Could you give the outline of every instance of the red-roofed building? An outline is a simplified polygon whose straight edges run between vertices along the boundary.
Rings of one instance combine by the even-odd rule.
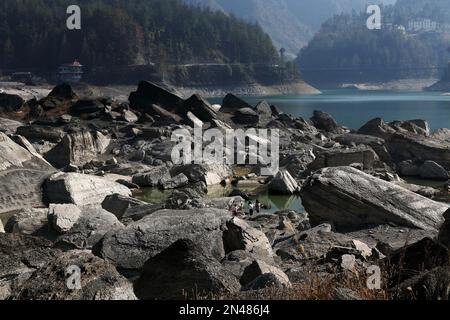
[[[77,82],[81,81],[83,74],[83,66],[79,61],[75,60],[75,61],[69,64],[64,64],[59,67],[58,76],[59,76],[59,80],[65,82]]]

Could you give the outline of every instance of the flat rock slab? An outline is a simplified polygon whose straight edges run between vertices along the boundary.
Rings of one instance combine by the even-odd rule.
[[[445,204],[433,201],[396,185],[382,180],[350,167],[338,167],[334,168],[326,168],[313,175],[305,184],[302,190],[301,195],[304,207],[311,217],[333,222],[336,227],[343,229],[361,229],[366,226],[392,223],[401,226],[437,231],[443,222],[443,213],[450,207]]]
[[[103,257],[113,262],[118,268],[125,269],[140,269],[148,259],[155,256],[167,248],[176,241],[182,239],[188,239],[193,240],[196,244],[204,249],[208,253],[219,259],[223,258],[225,254],[223,244],[223,229],[227,220],[231,218],[231,214],[225,210],[211,209],[197,209],[184,211],[170,210],[162,210],[151,214],[136,222],[132,223],[125,228],[113,231],[107,233],[103,239],[99,254]]]
[[[44,192],[48,202],[56,204],[74,204],[81,206],[101,204],[108,195],[118,194],[124,196],[131,196],[131,191],[126,187],[118,183],[112,182],[99,176],[86,175],[75,173],[57,173],[48,178],[45,182],[44,187]]]

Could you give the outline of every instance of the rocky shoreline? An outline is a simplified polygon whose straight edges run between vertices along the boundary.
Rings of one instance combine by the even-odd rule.
[[[83,96],[67,84],[56,86],[48,95],[38,99],[25,99],[13,93],[0,93],[0,299],[124,300],[145,299],[330,299],[349,300],[372,299],[448,299],[450,282],[449,251],[450,204],[435,199],[449,199],[450,130],[444,128],[432,133],[424,120],[387,122],[374,118],[357,131],[342,127],[328,114],[316,110],[311,119],[294,118],[265,102],[252,106],[229,93],[220,107],[211,105],[198,93],[186,99],[144,80],[125,102],[106,97]],[[194,124],[223,131],[232,128],[267,128],[280,130],[280,172],[273,177],[260,177],[258,166],[231,166],[221,163],[174,165],[171,160],[173,130],[184,128],[191,132]],[[275,194],[299,194],[307,212],[281,211],[274,214],[261,213],[253,216],[233,216],[229,208],[233,202],[244,202],[248,195],[236,190],[227,197],[211,199],[207,196],[209,187],[216,185],[238,185],[247,183],[260,184]],[[132,196],[141,188],[156,188],[173,191],[162,203],[147,203]],[[406,182],[404,176],[448,182],[440,189],[413,185]],[[380,288],[368,288],[366,282],[368,270],[380,270]],[[79,274],[77,291],[66,281]]]

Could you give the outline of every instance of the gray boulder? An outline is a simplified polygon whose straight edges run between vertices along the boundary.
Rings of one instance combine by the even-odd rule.
[[[282,170],[277,173],[277,174],[274,178],[269,185],[269,189],[273,192],[280,194],[284,194],[291,195],[297,192],[299,188],[299,187],[296,181],[291,175],[288,171]]]
[[[24,100],[18,95],[3,93],[4,92],[0,93],[0,111],[3,112],[7,112],[18,111],[22,106],[24,102]]]
[[[137,174],[133,176],[132,181],[133,183],[138,185],[141,187],[155,187],[159,185],[162,179],[163,180],[170,180],[171,176],[169,170],[166,166],[161,166],[153,168],[151,170],[141,173]]]
[[[240,109],[245,108],[253,108],[253,107],[241,99],[232,94],[227,94],[224,99],[221,107],[220,112],[229,113],[233,113]]]
[[[11,233],[17,233],[27,235],[33,235],[37,236],[42,235],[46,235],[49,229],[47,217],[48,209],[21,209],[10,218],[6,224],[5,227],[6,232]]]
[[[246,268],[239,282],[248,290],[253,287],[255,287],[255,284],[248,286],[250,284],[256,279],[261,276],[265,274],[270,274],[274,275],[276,279],[276,283],[280,284],[286,288],[292,287],[290,281],[287,275],[283,271],[278,268],[268,264],[262,261],[256,260]]]
[[[127,211],[129,209],[148,204],[146,202],[127,196],[123,196],[119,194],[114,194],[106,197],[102,203],[102,208],[114,214],[117,218],[121,219]]]
[[[108,195],[117,194],[125,196],[131,196],[131,192],[127,187],[100,177],[75,173],[57,173],[48,178],[44,184],[44,195],[49,203],[62,204],[74,204],[80,206],[92,205],[97,204],[101,204]]]
[[[439,234],[438,239],[442,244],[446,246],[450,249],[450,209],[444,213],[444,217],[445,221],[443,225],[441,227]]]
[[[59,252],[59,250],[52,248],[52,242],[39,237],[35,237],[18,234],[12,234],[0,233],[0,301],[9,298],[15,290],[31,276],[33,272],[42,267],[56,256]]]
[[[136,300],[132,283],[118,273],[114,266],[108,262],[96,257],[90,253],[79,251],[71,251],[59,254],[33,273],[31,277],[25,281],[13,291],[11,299],[16,300]],[[68,280],[76,270],[80,270],[80,288],[75,290],[69,288],[68,283],[76,286],[76,282],[70,283]]]
[[[314,125],[317,129],[332,133],[343,133],[344,131],[337,123],[334,118],[330,115],[326,113],[319,111],[314,111],[313,117],[311,119]]]
[[[189,184],[189,179],[182,173],[176,176],[169,179],[164,179],[160,180],[159,184],[161,188],[165,190],[172,189],[180,188],[185,186]]]
[[[290,285],[288,285],[284,282],[282,278],[273,273],[264,273],[256,278],[251,282],[243,287],[241,291],[253,291],[262,290],[268,288],[272,288],[285,289],[290,287]]]
[[[407,160],[409,161],[403,161],[398,164],[397,165],[397,172],[402,176],[419,176],[419,166],[418,166],[411,160]]]
[[[23,136],[32,142],[35,141],[43,140],[51,142],[58,143],[62,139],[64,135],[64,131],[61,129],[48,126],[30,125],[22,126],[17,129],[16,134]]]
[[[440,165],[437,163],[433,161],[426,161],[420,166],[419,171],[419,176],[424,179],[440,180],[447,181],[449,178],[450,180],[450,176],[449,172]]]
[[[109,212],[97,206],[84,206],[79,208],[80,212],[79,218],[78,218],[70,229],[56,239],[56,246],[62,248],[71,250],[74,249],[92,249],[103,237],[108,231],[124,228],[124,224],[120,223],[116,216]]]
[[[335,168],[326,168],[311,176],[302,189],[301,194],[303,205],[313,219],[332,221],[338,228],[349,229],[357,229],[371,225],[395,223],[400,226],[420,228],[426,230],[438,230],[443,221],[442,214],[448,209],[448,205],[436,202],[405,189],[397,185],[374,177],[350,167],[339,167]]]
[[[126,228],[112,231],[107,233],[103,240],[98,254],[112,262],[119,268],[124,269],[140,269],[149,258],[153,257],[167,248],[176,241],[182,239],[190,239],[194,241],[198,247],[201,247],[218,259],[224,258],[225,254],[223,244],[223,229],[227,220],[229,220],[231,216],[229,212],[215,209],[197,209],[193,210],[176,211],[174,210],[163,210],[155,212],[138,221],[129,224]]]
[[[329,150],[322,152],[318,152],[316,158],[307,168],[314,171],[322,168],[329,167],[349,166],[356,163],[361,163],[364,170],[371,170],[378,165],[379,159],[377,155],[371,147],[365,146],[360,146],[347,149],[335,149]]]
[[[5,233],[5,231],[2,220],[0,220],[0,233]]]
[[[229,166],[222,163],[206,163],[199,165],[195,164],[176,166],[171,169],[172,177],[182,173],[188,178],[190,183],[204,182],[207,186],[218,185],[224,180],[232,176],[233,175],[232,170]]]
[[[242,250],[250,253],[258,259],[271,263],[273,263],[274,254],[270,243],[266,236],[263,232],[251,227],[248,223],[238,218],[234,218],[226,223],[227,230],[224,231],[223,237],[225,252],[228,253],[238,250]]]
[[[99,156],[105,153],[110,143],[110,139],[98,131],[92,132],[85,130],[65,135],[61,142],[54,147],[50,151],[46,153],[45,158],[57,168],[64,168],[70,165],[81,166],[93,160],[97,160]]]
[[[183,239],[177,241],[162,252],[147,261],[144,266],[142,274],[135,284],[135,292],[140,299],[148,300],[161,299],[165,300],[172,299],[191,299],[200,296],[208,297],[212,294],[233,293],[239,292],[241,286],[233,274],[226,270],[215,258],[199,249],[198,245],[192,241]]]
[[[65,233],[69,231],[75,224],[81,216],[81,212],[80,208],[73,204],[50,204],[48,212],[48,220],[54,230],[59,233]]]

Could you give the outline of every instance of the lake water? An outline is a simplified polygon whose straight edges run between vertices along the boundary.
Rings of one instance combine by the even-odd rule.
[[[315,110],[320,110],[331,114],[337,121],[341,125],[354,129],[358,129],[370,120],[375,118],[380,117],[387,121],[421,119],[427,120],[432,130],[440,128],[450,128],[450,96],[446,96],[441,93],[433,92],[402,92],[364,91],[345,89],[339,89],[335,90],[326,90],[320,95],[289,96],[255,97],[248,97],[243,99],[255,106],[260,101],[264,99],[270,103],[276,105],[286,113],[296,116],[300,116],[306,118],[310,118]],[[221,103],[221,99],[210,99],[215,103]]]

